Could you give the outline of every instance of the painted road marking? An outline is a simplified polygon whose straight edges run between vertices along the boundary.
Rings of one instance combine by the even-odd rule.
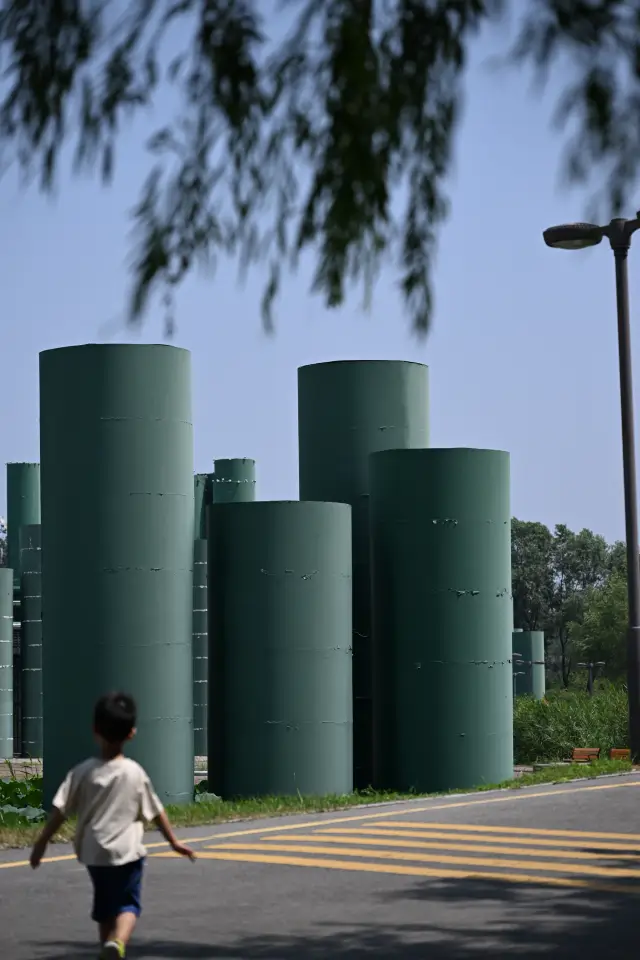
[[[469,827],[469,836],[466,831],[455,832],[447,830],[429,830],[426,823],[424,829],[417,830],[389,829],[373,825],[357,829],[359,834],[387,837],[405,837],[429,840],[467,841],[482,845],[479,849],[486,849],[485,844],[499,844],[525,846],[538,846],[558,848],[563,852],[568,847],[575,848],[576,838],[572,840],[570,835],[563,840],[527,837],[501,836],[493,834],[477,835]],[[592,851],[609,851],[634,857],[640,857],[640,838],[630,834],[631,839],[625,843],[621,841],[598,841],[590,840],[579,845],[585,847]],[[325,832],[333,834],[352,833],[350,828],[330,827],[316,832],[324,835]]]
[[[458,809],[464,807],[509,802],[520,802],[532,799],[553,798],[560,795],[635,787],[640,787],[640,780],[598,784],[591,786],[578,785],[557,790],[552,787],[544,791],[532,793],[520,793],[516,791],[500,791],[498,796],[482,796],[474,795],[472,799],[439,803],[430,802],[426,805],[417,807],[412,806],[404,810],[395,809],[382,813],[379,808],[373,813],[353,815],[294,824],[280,824],[270,827],[257,827],[248,829],[220,832],[197,838],[188,838],[189,844],[200,844],[222,839],[295,830],[306,830],[310,828],[388,818],[442,810]],[[19,860],[0,863],[0,870],[29,866],[29,860]],[[74,854],[45,858],[43,864],[76,860]],[[163,841],[145,844],[148,850],[166,846]],[[170,852],[150,856],[177,856]]]
[[[359,862],[344,860],[325,859],[321,860],[301,857],[287,857],[248,853],[227,853],[223,851],[206,850],[198,854],[200,859],[315,868],[407,876],[445,880],[454,879],[488,880],[506,883],[523,883],[585,889],[609,893],[619,893],[637,895],[640,891],[640,886],[612,884],[600,884],[572,877],[552,877],[541,875],[514,874],[505,872],[500,873],[453,869],[405,866],[383,863]],[[167,858],[174,857],[169,853],[157,853],[154,857]]]
[[[475,831],[476,825],[458,824],[450,832],[448,824],[439,824],[430,832],[426,823],[421,831],[409,829],[420,824],[399,823],[399,829],[386,829],[395,821],[385,820],[381,828],[374,823],[343,827],[327,825],[295,834],[270,832],[249,842],[237,838],[219,839],[200,853],[200,858],[324,869],[362,870],[366,872],[390,872],[433,877],[457,876],[490,878],[496,882],[523,882],[558,885],[560,874],[562,886],[584,886],[586,882],[592,889],[623,890],[615,881],[637,881],[636,885],[624,885],[624,892],[640,894],[640,853],[630,850],[634,840],[636,848],[640,837],[629,834],[629,844],[607,838],[622,835],[581,831],[560,831],[562,840],[547,839],[532,829],[533,836],[514,836],[514,828],[491,827],[484,835]],[[404,868],[410,862],[429,866]],[[426,869],[428,873],[415,873],[416,869]],[[389,861],[399,863],[390,868]]]
[[[351,831],[346,830],[327,832],[323,831],[308,835],[296,835],[294,839],[298,842],[326,842],[340,844],[358,843],[366,846],[395,847],[424,850],[452,850],[483,854],[492,853],[507,857],[512,856],[512,851],[494,844],[462,843],[458,842],[454,845],[440,841],[420,841],[401,839],[380,839],[370,836],[375,831]],[[519,855],[529,857],[543,856],[550,859],[557,858],[584,860],[593,860],[612,859],[636,862],[640,868],[640,854],[612,852],[609,858],[603,857],[602,851],[585,852],[576,850],[539,848],[519,850],[519,842],[516,846]],[[265,841],[273,848],[275,843],[290,840],[290,836],[276,836],[265,837]],[[386,831],[379,831],[386,836],[390,834],[397,836],[400,832]],[[235,848],[236,845],[224,843],[219,848]],[[219,845],[215,845],[212,849],[217,849]]]
[[[414,824],[405,821],[397,822],[386,820],[381,826],[391,826],[403,829],[412,827],[422,829],[431,828],[470,832],[499,832],[505,834],[520,834],[545,837],[589,838],[625,841],[633,839],[640,844],[640,834],[619,833],[565,830],[508,826],[480,825],[468,825],[426,822],[419,821]]]
[[[505,867],[545,872],[581,875],[595,877],[613,877],[617,879],[640,879],[640,870],[626,867],[595,866],[591,865],[559,863],[551,861],[530,861],[518,859],[513,855],[504,856],[500,859],[447,854],[378,850],[373,851],[359,847],[346,847],[339,849],[319,843],[309,844],[302,842],[296,837],[294,843],[277,843],[269,842],[267,847],[264,843],[227,843],[208,848],[212,850],[265,852],[275,850],[283,853],[326,854],[339,854],[345,857],[424,862],[501,869]],[[322,866],[323,860],[318,860],[317,866]],[[357,837],[352,837],[353,841],[359,842]],[[318,841],[322,838],[310,838]]]

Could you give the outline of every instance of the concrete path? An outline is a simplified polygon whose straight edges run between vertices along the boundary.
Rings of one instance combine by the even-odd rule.
[[[557,786],[382,806],[317,816],[258,821],[180,832],[199,848],[199,861],[192,865],[169,854],[161,843],[150,845],[144,913],[130,957],[148,960],[241,960],[248,957],[269,960],[396,958],[403,960],[465,960],[511,956],[532,960],[549,956],[587,960],[638,957],[637,918],[640,908],[640,775],[632,775]],[[51,859],[35,874],[25,865],[24,852],[5,853],[0,860],[0,955],[3,960],[58,960],[96,956],[89,914],[90,891],[85,872],[64,847],[53,846]]]

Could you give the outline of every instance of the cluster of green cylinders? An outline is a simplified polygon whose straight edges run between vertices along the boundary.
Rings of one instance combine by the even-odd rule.
[[[513,632],[512,646],[513,690],[515,696],[528,695],[540,699],[544,698],[546,689],[544,631],[530,631],[516,628]]]
[[[299,501],[257,502],[254,460],[216,459],[211,473],[194,475],[189,353],[170,346],[108,344],[48,350],[40,355],[40,465],[18,465],[9,498],[9,537],[15,572],[0,574],[0,752],[12,749],[11,682],[14,587],[22,595],[24,743],[31,756],[43,745],[46,801],[69,768],[93,751],[91,715],[96,698],[111,688],[129,691],[138,703],[137,734],[130,753],[145,766],[165,804],[191,800],[194,756],[208,758],[209,789],[225,797],[276,794],[340,794],[368,786],[426,793],[504,780],[513,775],[513,653],[518,643],[523,660],[539,660],[537,635],[513,634],[510,553],[509,456],[499,450],[429,449],[428,369],[422,364],[393,361],[350,361],[303,366],[298,373]],[[540,673],[529,671],[533,693]]]
[[[223,796],[348,793],[352,788],[351,575],[352,571],[350,508],[342,503],[285,502],[213,503],[209,513],[209,767],[209,788]]]
[[[20,672],[21,694],[21,753],[33,758],[41,758],[43,754],[43,654],[41,525],[21,526],[19,533],[21,580],[21,668]]]
[[[190,353],[169,345],[82,345],[40,353],[40,425],[42,496],[42,556],[44,643],[44,788],[47,801],[70,766],[93,752],[92,713],[96,699],[110,689],[126,690],[136,698],[138,708],[137,731],[130,754],[146,768],[165,804],[189,801],[193,793],[193,710],[192,655],[194,499]]]
[[[14,598],[13,577],[13,570],[9,568],[0,568],[0,761],[13,758],[14,752],[13,701],[13,602]]]
[[[513,613],[511,593],[509,455],[501,451],[466,449],[426,449],[385,451],[371,456],[371,528],[374,646],[374,780],[379,787],[405,791],[433,792],[504,781],[513,775],[513,735],[511,652]]]
[[[400,361],[338,361],[300,367],[298,374],[299,495],[301,500],[342,502],[351,505],[353,548],[353,616],[352,633],[353,655],[354,780],[357,788],[364,788],[371,784],[373,771],[372,657],[368,506],[370,490],[369,458],[372,453],[389,449],[424,448],[429,444],[428,368],[422,364]]]

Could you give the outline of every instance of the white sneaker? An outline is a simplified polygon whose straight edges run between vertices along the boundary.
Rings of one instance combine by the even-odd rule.
[[[100,955],[100,960],[123,960],[125,953],[124,946],[118,941],[108,941],[103,946]]]

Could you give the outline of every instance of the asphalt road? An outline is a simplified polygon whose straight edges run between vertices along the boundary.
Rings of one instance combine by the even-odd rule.
[[[464,960],[511,955],[530,960],[552,956],[589,960],[637,958],[640,899],[640,776],[635,775],[559,786],[380,806],[313,817],[289,817],[180,832],[198,846],[200,857],[194,865],[168,854],[162,844],[150,847],[144,912],[130,956],[150,960],[240,960],[247,957],[274,960],[389,958],[404,960]],[[35,874],[24,864],[24,852],[0,853],[0,957],[4,960],[63,960],[95,956],[94,931],[89,917],[90,891],[85,872],[64,847],[53,846],[50,860]]]

